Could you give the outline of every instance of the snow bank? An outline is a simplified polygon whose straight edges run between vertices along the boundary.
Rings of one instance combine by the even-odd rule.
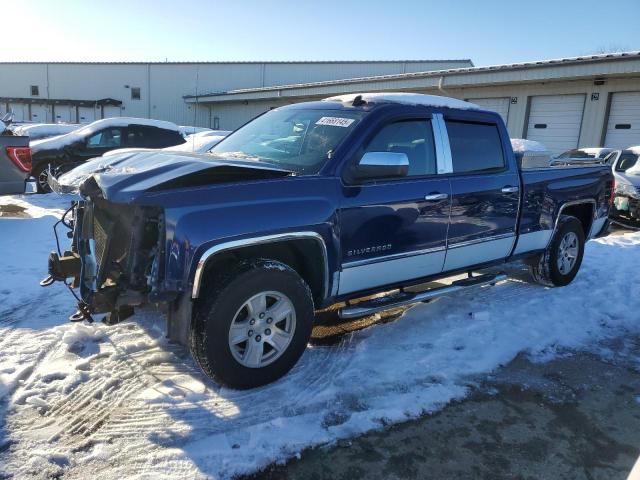
[[[467,396],[478,379],[524,352],[543,362],[571,348],[597,351],[597,341],[639,333],[640,233],[604,238],[587,244],[583,267],[573,283],[565,288],[552,289],[513,280],[414,307],[397,320],[345,335],[336,346],[311,345],[293,371],[278,382],[250,391],[235,391],[220,387],[202,375],[185,350],[164,339],[164,321],[156,312],[139,310],[133,319],[114,326],[70,324],[65,320],[74,308],[74,300],[59,283],[44,290],[35,283],[45,273],[46,253],[54,247],[50,228],[56,216],[44,215],[32,220],[0,220],[0,251],[11,253],[0,266],[0,396],[4,394],[6,409],[1,411],[6,448],[0,448],[0,476],[30,477],[65,476],[72,478],[231,478],[295,456],[304,448],[328,443],[440,410],[453,400]],[[47,205],[59,213],[63,203],[54,195],[8,197],[42,213]]]
[[[352,103],[357,96],[361,96],[364,101],[374,103],[398,103],[410,105],[421,105],[435,107],[443,107],[461,109],[469,109],[478,110],[482,109],[478,105],[449,97],[421,94],[397,92],[390,92],[386,93],[358,93],[335,96],[323,99],[322,101],[348,103]]]

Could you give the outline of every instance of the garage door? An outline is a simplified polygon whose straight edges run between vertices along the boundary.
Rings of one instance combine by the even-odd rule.
[[[18,122],[29,121],[28,114],[28,105],[20,103],[10,103],[9,106],[10,110],[13,111],[14,116],[13,117],[13,121]]]
[[[529,116],[526,138],[541,142],[553,153],[560,153],[577,147],[580,133],[585,100],[585,94],[577,94],[575,95],[560,95],[538,96],[531,97]]]
[[[95,121],[95,109],[92,107],[79,107],[78,111],[79,117],[79,123],[90,123],[94,121]]]
[[[31,121],[38,123],[45,123],[51,120],[48,118],[50,117],[49,112],[49,106],[41,104],[31,104]]]
[[[122,116],[121,115],[120,107],[114,106],[104,106],[103,113],[103,118],[110,118]]]
[[[65,122],[63,123],[71,123],[75,122],[75,107],[64,105],[54,105],[54,112],[55,116],[54,121],[57,123]]]
[[[497,112],[502,118],[506,125],[508,117],[510,102],[510,98],[506,97],[502,97],[500,98],[485,98],[469,99],[469,101],[478,105],[484,109]]]
[[[640,145],[640,92],[621,92],[612,94],[610,110],[605,139],[605,146],[613,148],[623,148]]]

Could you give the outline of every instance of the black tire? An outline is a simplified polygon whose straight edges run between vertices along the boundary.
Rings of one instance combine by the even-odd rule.
[[[216,276],[209,281],[200,301],[196,304],[190,334],[190,346],[193,357],[205,373],[219,383],[233,388],[244,389],[256,387],[272,382],[286,374],[297,362],[305,350],[313,329],[314,309],[311,291],[305,282],[294,270],[282,263],[264,259],[241,262],[233,271]],[[240,363],[232,353],[229,338],[230,329],[238,311],[249,299],[266,290],[281,293],[289,299],[295,313],[295,327],[289,344],[273,362],[261,367],[251,368]]]
[[[36,182],[37,193],[43,194],[46,193],[50,193],[51,189],[48,183],[43,183],[48,177],[48,164],[44,164],[36,167],[32,172],[32,176],[35,178]]]
[[[579,270],[582,262],[585,244],[585,236],[581,222],[576,218],[572,216],[562,215],[559,220],[557,228],[548,248],[530,267],[531,274],[535,282],[549,286],[565,286],[572,282]],[[574,265],[568,271],[562,272],[558,265],[558,260],[560,253],[560,246],[564,238],[571,233],[575,234],[577,241],[577,254]]]

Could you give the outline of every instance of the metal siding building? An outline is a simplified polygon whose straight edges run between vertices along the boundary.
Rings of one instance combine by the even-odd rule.
[[[92,121],[99,118],[121,115],[169,120],[179,124],[210,126],[210,109],[185,102],[183,97],[204,92],[221,92],[239,89],[274,86],[284,83],[306,83],[375,75],[387,75],[472,66],[471,60],[414,61],[298,62],[159,63],[0,63],[0,112],[12,108],[18,120],[46,122],[63,121]],[[115,100],[105,105],[99,102],[105,99]]]
[[[554,153],[577,147],[606,146],[622,148],[632,145],[640,145],[640,52],[624,53],[485,67],[470,67],[424,72],[408,73],[330,81],[246,89],[184,97],[185,101],[209,108],[220,128],[233,129],[260,113],[284,104],[317,99],[344,93],[363,92],[403,91],[443,95],[476,102],[485,108],[497,111],[504,117],[511,137],[537,139],[547,144]]]

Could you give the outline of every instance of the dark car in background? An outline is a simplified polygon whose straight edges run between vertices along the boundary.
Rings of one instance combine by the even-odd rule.
[[[155,120],[120,117],[99,120],[66,134],[42,140],[31,142],[32,156],[32,164],[31,175],[35,177],[38,192],[43,193],[50,191],[48,180],[49,174],[58,175],[75,167],[92,158],[98,157],[107,152],[115,149],[135,147],[144,148],[162,148],[184,143],[185,139],[181,134],[178,126],[170,122]]]
[[[611,165],[615,179],[615,187],[614,200],[610,214],[611,218],[618,223],[622,223],[629,226],[640,227],[640,145],[622,150],[616,150],[610,153],[607,157],[607,163]]]

